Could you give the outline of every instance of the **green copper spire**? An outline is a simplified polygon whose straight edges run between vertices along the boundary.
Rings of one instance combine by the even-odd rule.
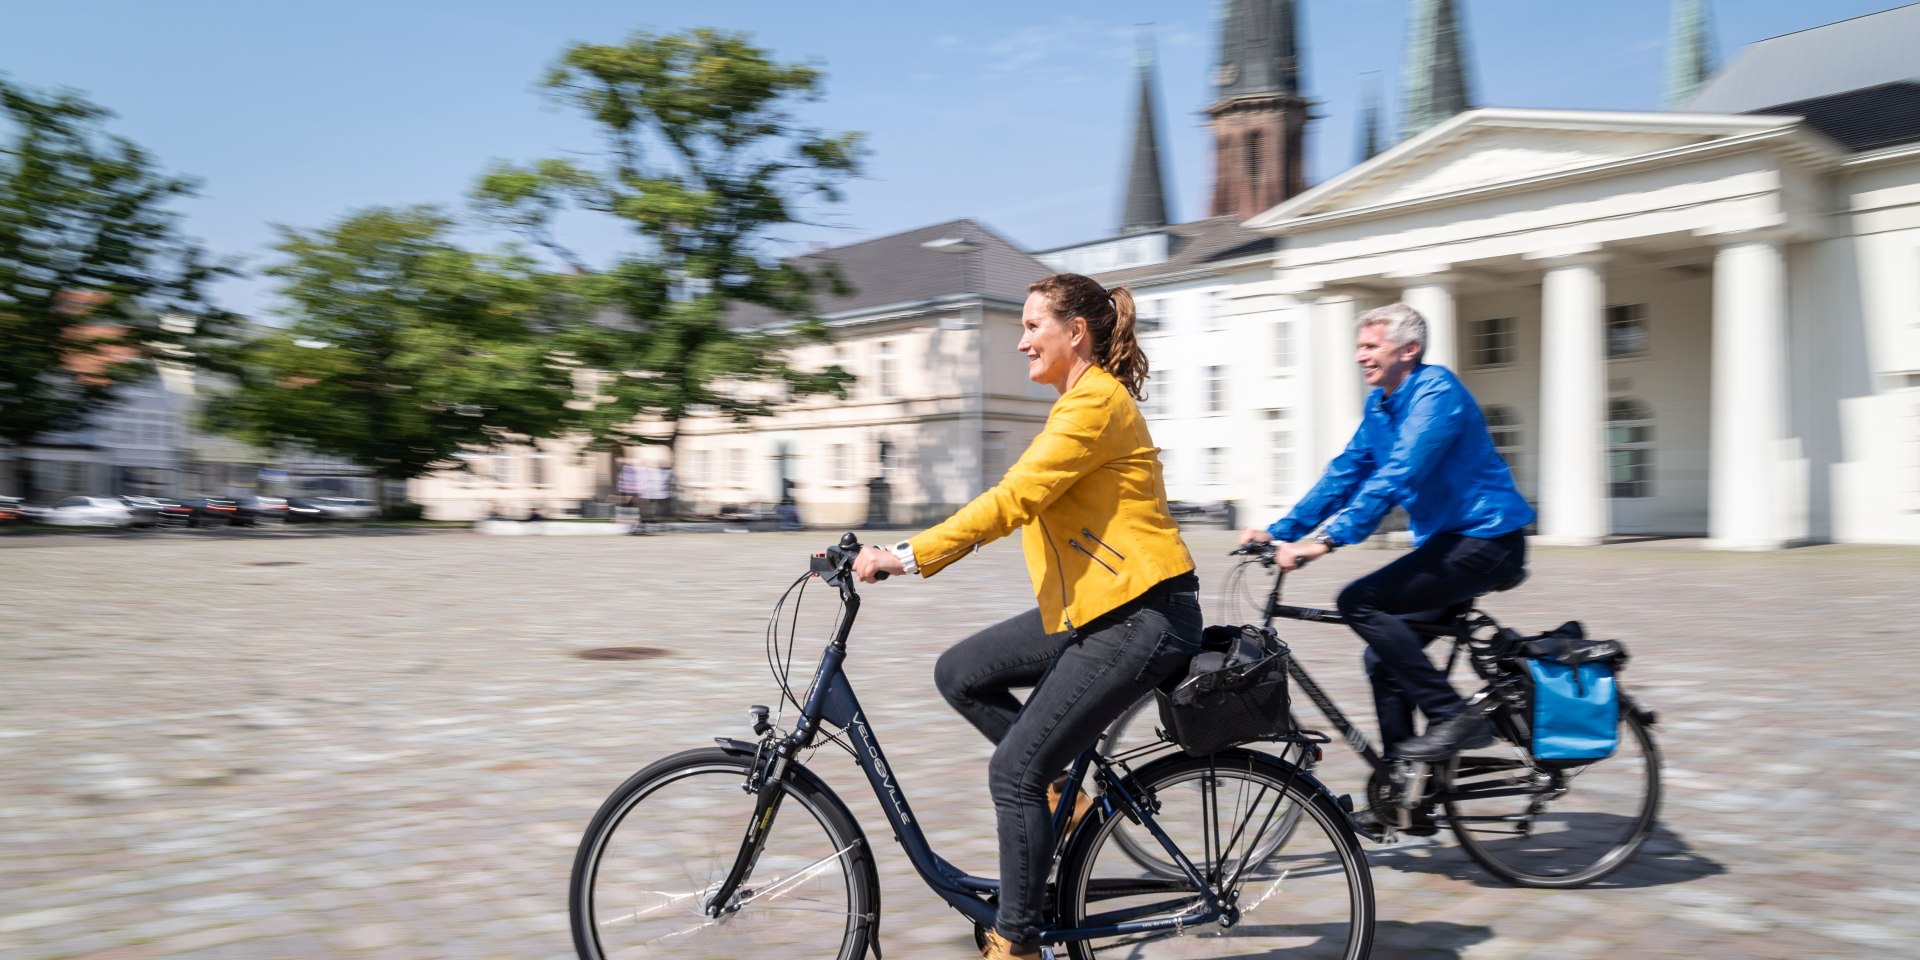
[[[1672,8],[1665,86],[1665,107],[1670,110],[1682,108],[1716,69],[1708,12],[1705,0],[1674,0]]]
[[[1463,34],[1456,4],[1451,0],[1414,0],[1404,80],[1402,138],[1410,138],[1474,105],[1466,71]]]
[[[1381,111],[1379,74],[1371,71],[1367,75],[1364,87],[1358,162],[1363,163],[1382,152],[1385,148]]]
[[[1151,34],[1143,27],[1138,45],[1136,61],[1139,79],[1135,131],[1120,232],[1126,234],[1158,229],[1169,223],[1157,132],[1156,103],[1153,86],[1154,58]]]

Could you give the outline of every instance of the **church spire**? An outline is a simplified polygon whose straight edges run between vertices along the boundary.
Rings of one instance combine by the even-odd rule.
[[[1466,62],[1460,18],[1454,0],[1414,0],[1404,80],[1402,138],[1410,138],[1473,106],[1473,100],[1467,77]]]
[[[1301,43],[1297,5],[1291,0],[1226,0],[1217,9],[1221,32],[1220,55],[1214,73],[1215,101],[1206,108],[1215,143],[1215,169],[1210,215],[1251,218],[1304,191],[1304,134],[1310,103],[1302,96]]]
[[[1358,163],[1363,163],[1382,152],[1385,148],[1382,125],[1379,75],[1375,72],[1368,72],[1364,86]]]
[[[1154,58],[1151,34],[1143,28],[1139,41],[1136,59],[1139,81],[1134,137],[1120,229],[1123,235],[1162,228],[1170,222],[1165,192],[1157,130],[1157,103],[1154,94]]]
[[[1670,110],[1682,108],[1715,69],[1711,31],[1705,0],[1673,0],[1666,70],[1665,107]]]

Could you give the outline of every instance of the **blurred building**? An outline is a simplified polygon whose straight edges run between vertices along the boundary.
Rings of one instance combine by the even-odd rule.
[[[996,482],[1038,432],[1056,394],[1027,380],[1025,358],[1016,352],[1027,285],[1050,271],[993,231],[971,220],[958,220],[803,256],[808,265],[834,264],[853,292],[816,298],[816,312],[833,333],[834,343],[797,350],[792,362],[810,370],[837,364],[858,377],[847,400],[812,397],[774,416],[736,425],[714,416],[683,421],[676,477],[679,498],[697,512],[714,513],[729,505],[770,505],[791,494],[805,524],[833,527],[922,524],[943,518]],[[738,310],[731,321],[748,327],[776,323],[778,318],[754,308]]]
[[[463,467],[438,471],[406,483],[406,499],[422,505],[429,520],[476,520],[494,514],[518,520],[534,509],[553,517],[591,514],[614,493],[609,454],[584,451],[581,441],[565,439],[506,445],[462,453]]]

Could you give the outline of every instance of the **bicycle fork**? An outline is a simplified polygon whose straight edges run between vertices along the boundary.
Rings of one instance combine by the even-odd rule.
[[[750,877],[764,849],[785,792],[783,779],[793,753],[787,743],[766,736],[761,742],[760,749],[741,789],[757,794],[754,810],[732,868],[704,906],[703,913],[715,919],[736,908],[736,895]]]

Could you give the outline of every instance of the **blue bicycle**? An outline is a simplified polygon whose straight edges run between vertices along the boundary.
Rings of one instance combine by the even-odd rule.
[[[825,741],[847,750],[863,770],[894,835],[925,884],[975,926],[976,940],[995,917],[998,880],[966,874],[934,852],[842,668],[859,602],[850,567],[861,546],[850,533],[818,556],[776,605],[768,633],[769,662],[784,701],[799,709],[792,731],[776,729],[765,706],[750,708],[757,741],[716,738],[717,746],[674,754],[645,768],[616,789],[592,819],[579,848],[570,887],[572,927],[579,956],[593,960],[639,957],[742,959],[826,954],[841,960],[880,957],[881,891],[872,847],[849,809],[803,761]],[[1132,770],[1125,757],[1107,757],[1095,746],[1076,758],[1067,775],[1097,802],[1072,831],[1066,831],[1070,801],[1053,813],[1057,839],[1045,942],[1064,946],[1072,957],[1185,958],[1246,956],[1359,959],[1369,955],[1376,915],[1367,862],[1345,813],[1309,773],[1268,753],[1235,747],[1206,756],[1163,756]],[[784,657],[779,649],[782,608],[815,577],[837,589],[842,612],[808,689],[798,694],[788,681],[794,636],[789,628]],[[1151,847],[1169,867],[1144,864],[1128,850]]]

